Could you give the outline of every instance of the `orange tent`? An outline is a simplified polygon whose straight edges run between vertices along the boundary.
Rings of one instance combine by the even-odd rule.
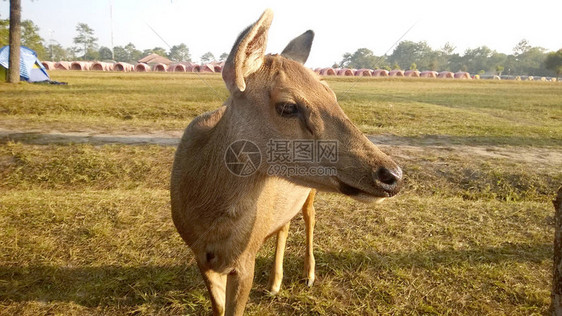
[[[420,73],[420,77],[425,78],[436,78],[438,77],[438,73],[435,71],[423,71]]]
[[[355,76],[372,76],[372,72],[374,72],[370,69],[359,69],[355,71]]]
[[[205,64],[200,66],[200,72],[203,73],[213,73],[215,72],[215,68],[214,65],[210,64]]]
[[[139,72],[147,72],[151,71],[151,70],[150,66],[144,63],[139,63],[135,65],[134,70],[134,71]]]
[[[78,70],[83,71],[90,70],[92,64],[91,62],[81,61],[74,61],[76,62],[72,62],[70,68],[72,70]]]
[[[47,61],[43,61],[41,62],[43,66],[44,66],[46,70],[54,70],[55,68],[55,62]]]
[[[167,64],[159,63],[153,65],[153,69],[151,70],[158,72],[166,72],[168,68]]]
[[[61,70],[69,70],[71,66],[71,63],[67,61],[62,61],[55,63],[55,68]]]
[[[338,76],[353,76],[354,74],[354,73],[351,69],[347,68],[342,68],[338,70],[337,73]]]
[[[420,72],[417,70],[407,70],[406,72],[405,70],[404,76],[407,77],[420,77]]]
[[[94,62],[91,67],[91,70],[100,71],[112,71],[114,66],[112,63],[100,62]]]
[[[123,62],[119,62],[114,65],[114,70],[117,71],[129,72],[134,70],[134,66],[131,64]]]
[[[469,73],[467,72],[458,72],[454,74],[454,78],[457,79],[471,79],[471,77]]]
[[[186,66],[182,64],[172,64],[174,65],[170,65],[170,67],[168,69],[169,72],[186,72]]]
[[[454,78],[454,74],[451,72],[447,71],[443,71],[438,74],[438,78]]]
[[[332,68],[324,68],[320,70],[320,75],[327,76],[335,76],[336,74],[335,70]]]
[[[389,76],[389,71],[388,71],[384,69],[377,69],[376,71],[375,69],[372,75],[374,77],[385,77]]]

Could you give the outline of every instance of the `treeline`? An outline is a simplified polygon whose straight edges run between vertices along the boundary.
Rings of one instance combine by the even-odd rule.
[[[124,46],[115,46],[112,51],[110,48],[98,45],[98,38],[96,38],[94,30],[85,23],[79,23],[76,27],[76,35],[73,39],[74,46],[66,48],[51,39],[48,43],[38,35],[39,29],[31,20],[26,20],[22,22],[22,45],[26,46],[32,49],[37,53],[40,60],[60,61],[67,60],[113,60],[119,62],[135,63],[143,57],[153,53],[166,57],[175,62],[192,61],[189,49],[186,44],[182,43],[177,45],[173,45],[169,50],[161,47],[157,47],[150,49],[138,50],[132,42]],[[0,19],[0,47],[9,44],[9,19],[4,20]],[[207,63],[217,60],[211,52],[207,52],[199,58],[201,63]],[[228,53],[224,53],[219,56],[219,61],[223,61],[228,57]]]
[[[465,71],[475,74],[480,74],[549,76],[554,75],[559,76],[562,72],[562,49],[550,53],[544,48],[531,46],[528,41],[523,39],[513,47],[513,54],[500,53],[486,46],[466,50],[463,54],[455,53],[455,47],[449,43],[437,50],[432,49],[425,41],[416,42],[408,41],[403,41],[398,44],[390,55],[375,56],[372,51],[366,48],[361,48],[353,53],[345,53],[341,62],[332,65],[339,68],[399,69],[411,69],[445,71]],[[36,51],[40,60],[60,61],[65,60],[110,60],[133,63],[145,56],[154,53],[168,58],[173,61],[192,61],[189,49],[184,43],[172,46],[169,50],[159,47],[142,50],[137,49],[133,43],[111,49],[105,46],[100,47],[94,34],[94,30],[84,23],[79,23],[76,27],[76,35],[73,39],[74,46],[65,48],[55,41],[51,40],[46,44],[45,40],[38,35],[39,29],[31,20],[24,20],[22,24],[22,44]],[[0,47],[8,44],[9,20],[0,18]],[[210,51],[199,57],[200,63],[206,63],[218,60]],[[229,56],[226,52],[219,56],[218,61],[224,61]]]
[[[412,69],[442,71],[465,71],[473,74],[522,75],[542,76],[559,75],[562,71],[562,49],[556,52],[549,53],[544,48],[531,46],[527,40],[523,39],[513,48],[513,54],[500,53],[486,46],[466,50],[463,55],[454,52],[455,48],[452,44],[448,43],[438,50],[434,50],[424,41],[417,42],[407,41],[400,42],[390,55],[380,56],[375,56],[372,51],[366,48],[361,48],[353,53],[346,53],[340,63],[335,63],[334,67],[382,69]]]

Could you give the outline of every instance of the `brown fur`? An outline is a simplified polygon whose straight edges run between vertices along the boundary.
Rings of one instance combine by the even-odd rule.
[[[297,62],[280,55],[264,55],[267,32],[273,14],[267,10],[256,23],[243,32],[235,44],[223,71],[223,77],[231,95],[223,107],[195,118],[186,129],[176,153],[171,180],[172,217],[179,233],[193,252],[210,293],[214,315],[242,315],[252,283],[256,252],[270,235],[288,230],[288,222],[304,207],[307,221],[313,224],[314,218],[306,213],[312,206],[311,188],[344,193],[362,201],[372,201],[397,194],[401,179],[401,169],[365,137],[350,121],[339,106],[333,91],[312,72]],[[225,152],[230,144],[240,139],[251,140],[266,155],[268,141],[277,139],[300,140],[338,140],[338,161],[333,163],[321,162],[305,163],[306,167],[335,167],[338,175],[328,177],[312,176],[274,177],[267,174],[268,163],[263,159],[258,171],[244,178],[228,172],[224,162]],[[275,106],[281,103],[295,103],[300,105],[300,118],[280,117]],[[395,177],[390,185],[388,177],[380,176],[381,167]]]

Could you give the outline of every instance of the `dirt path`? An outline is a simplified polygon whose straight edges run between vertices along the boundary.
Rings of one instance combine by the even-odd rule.
[[[520,146],[508,146],[455,144],[448,138],[444,136],[437,136],[418,139],[388,135],[367,136],[372,142],[400,157],[406,159],[445,152],[472,158],[476,157],[506,159],[516,162],[535,165],[539,168],[551,168],[562,169],[562,148],[552,148]],[[69,132],[31,130],[11,130],[0,128],[0,143],[11,141],[40,145],[53,144],[87,143],[96,145],[113,144],[141,145],[150,144],[169,146],[174,146],[178,144],[183,131],[158,131],[141,134],[109,134],[92,131]]]

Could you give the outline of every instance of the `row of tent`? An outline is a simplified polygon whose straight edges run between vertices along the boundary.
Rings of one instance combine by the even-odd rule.
[[[379,77],[404,77],[427,78],[439,78],[462,79],[482,79],[505,80],[524,80],[531,81],[535,80],[556,82],[558,78],[550,77],[538,77],[536,78],[532,76],[508,76],[486,75],[481,76],[477,74],[472,76],[467,72],[460,71],[455,73],[448,71],[443,71],[439,72],[435,71],[401,70],[397,69],[393,70],[378,69],[374,70],[370,69],[359,69],[337,68],[318,68],[313,70],[318,74],[324,76],[356,76]]]
[[[39,61],[35,52],[27,47],[22,46],[20,50],[20,76],[22,80],[33,82],[51,81],[47,71],[57,69],[87,71],[91,70],[104,71],[119,71],[128,72],[132,71],[143,72],[153,71],[164,72],[188,72],[211,73],[221,73],[224,63],[215,62],[201,65],[189,62],[170,64],[168,60],[155,54],[149,55],[143,59],[151,58],[146,62],[140,62],[135,65],[127,63],[77,61],[73,62],[63,61],[59,62]],[[479,75],[470,76],[469,72],[452,72],[446,71],[438,72],[434,71],[402,70],[396,69],[391,71],[380,69],[318,68],[317,68],[315,72],[323,76],[352,76],[375,77],[404,77],[437,78],[474,79],[480,79]],[[5,46],[0,49],[0,80],[5,80],[7,76],[7,70],[9,66],[9,47]],[[490,79],[532,80],[549,81],[554,82],[558,79],[545,77],[535,78],[531,76],[482,76],[482,79]]]
[[[219,63],[215,62],[201,65],[189,62],[185,62],[167,65],[163,63],[155,63],[151,64],[143,63],[132,64],[121,62],[116,63],[106,62],[95,62],[81,61],[69,62],[65,61],[57,62],[44,61],[40,63],[46,70],[53,70],[57,69],[62,70],[99,71],[144,72],[154,71],[157,72],[186,72],[209,73],[220,73],[224,65],[224,62]],[[533,80],[556,82],[557,78],[553,78],[526,76],[517,76],[475,75],[471,76],[468,72],[432,71],[404,70],[366,69],[334,68],[316,68],[313,71],[322,76],[351,76],[374,77],[401,77],[424,78],[465,79],[520,80],[534,81]]]
[[[168,65],[164,63],[156,63],[152,64],[142,63],[138,63],[134,65],[129,63],[121,62],[114,63],[110,62],[104,62],[76,61],[72,62],[66,61],[55,62],[47,61],[43,61],[42,64],[47,70],[65,70],[94,71],[116,71],[129,72],[133,71],[140,72],[147,72],[151,71],[162,72],[189,72],[212,73],[220,73],[224,64],[222,63],[211,63],[201,65],[189,62],[185,62]]]
[[[225,63],[211,63],[201,65],[189,62],[185,62],[167,65],[163,63],[155,63],[151,64],[143,63],[132,64],[123,62],[114,63],[108,62],[102,62],[76,61],[72,62],[66,61],[55,62],[47,61],[43,61],[42,64],[47,70],[60,70],[99,71],[117,71],[132,72],[130,71],[143,72],[153,71],[160,72],[189,72],[212,73],[220,73]],[[433,71],[403,70],[393,70],[389,71],[382,69],[360,69],[338,68],[318,68],[313,70],[318,74],[324,76],[355,76],[378,77],[410,77],[433,78],[445,78],[468,79],[472,78],[468,72],[459,72],[455,73],[446,71],[440,72]]]
[[[468,72],[457,72],[455,73],[447,71],[438,72],[434,71],[423,71],[421,72],[417,70],[403,70],[397,69],[389,71],[384,69],[360,69],[338,68],[318,68],[313,70],[318,74],[324,76],[356,76],[379,77],[410,77],[433,78],[445,78],[468,79],[472,78]]]

